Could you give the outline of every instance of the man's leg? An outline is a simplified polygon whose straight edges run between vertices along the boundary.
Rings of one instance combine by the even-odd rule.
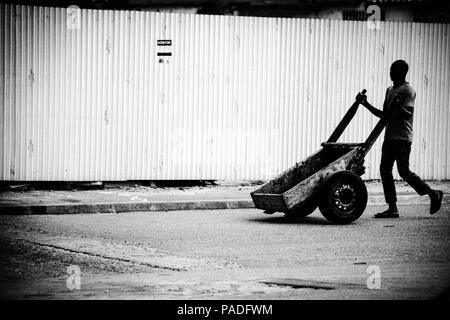
[[[422,196],[426,194],[430,196],[431,204],[430,213],[433,214],[437,212],[440,208],[443,196],[442,191],[434,190],[429,187],[422,179],[410,170],[409,165],[409,160],[411,149],[411,142],[403,141],[398,144],[397,166],[399,174],[403,180],[405,180],[418,194]]]
[[[387,140],[383,142],[380,169],[380,173],[382,181],[383,189],[386,202],[389,206],[389,207],[386,211],[376,214],[375,217],[380,218],[398,217],[398,212],[396,204],[397,199],[396,194],[395,186],[392,173],[393,165],[396,158],[395,142]]]

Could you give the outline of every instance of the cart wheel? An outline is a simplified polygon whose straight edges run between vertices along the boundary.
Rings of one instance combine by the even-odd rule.
[[[293,208],[289,211],[285,213],[285,217],[290,218],[302,218],[307,216],[311,214],[315,211],[318,206],[317,204],[317,200],[315,198],[311,198],[302,203],[302,205],[299,205]]]
[[[358,219],[363,213],[366,207],[368,198],[367,189],[362,179],[356,174],[350,171],[339,171],[326,178],[322,183],[319,195],[319,208],[323,216],[331,222],[339,224],[348,224]]]

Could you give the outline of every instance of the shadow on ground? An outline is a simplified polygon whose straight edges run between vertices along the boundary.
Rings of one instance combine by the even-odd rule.
[[[258,218],[251,218],[246,220],[249,221],[261,223],[276,224],[295,224],[316,225],[334,225],[322,217],[308,217],[298,218],[282,216],[276,216],[265,216]]]

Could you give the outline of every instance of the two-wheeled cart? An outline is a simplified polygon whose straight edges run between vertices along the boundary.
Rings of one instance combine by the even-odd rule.
[[[327,141],[321,144],[322,148],[312,155],[301,161],[251,193],[252,198],[256,208],[263,209],[268,213],[283,212],[289,217],[305,217],[313,212],[318,207],[325,218],[334,223],[345,224],[355,221],[362,215],[366,207],[368,198],[367,189],[364,182],[360,177],[365,171],[364,158],[386,125],[387,113],[381,118],[364,143],[338,143],[337,141],[354,116],[363,98],[359,94],[356,99]],[[365,88],[360,94],[365,94]],[[394,102],[398,102],[397,98]]]

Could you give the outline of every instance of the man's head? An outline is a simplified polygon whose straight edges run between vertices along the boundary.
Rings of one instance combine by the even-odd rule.
[[[392,81],[395,82],[401,82],[405,81],[406,75],[408,71],[408,64],[403,60],[398,60],[394,62],[393,62],[390,68],[390,76]]]

